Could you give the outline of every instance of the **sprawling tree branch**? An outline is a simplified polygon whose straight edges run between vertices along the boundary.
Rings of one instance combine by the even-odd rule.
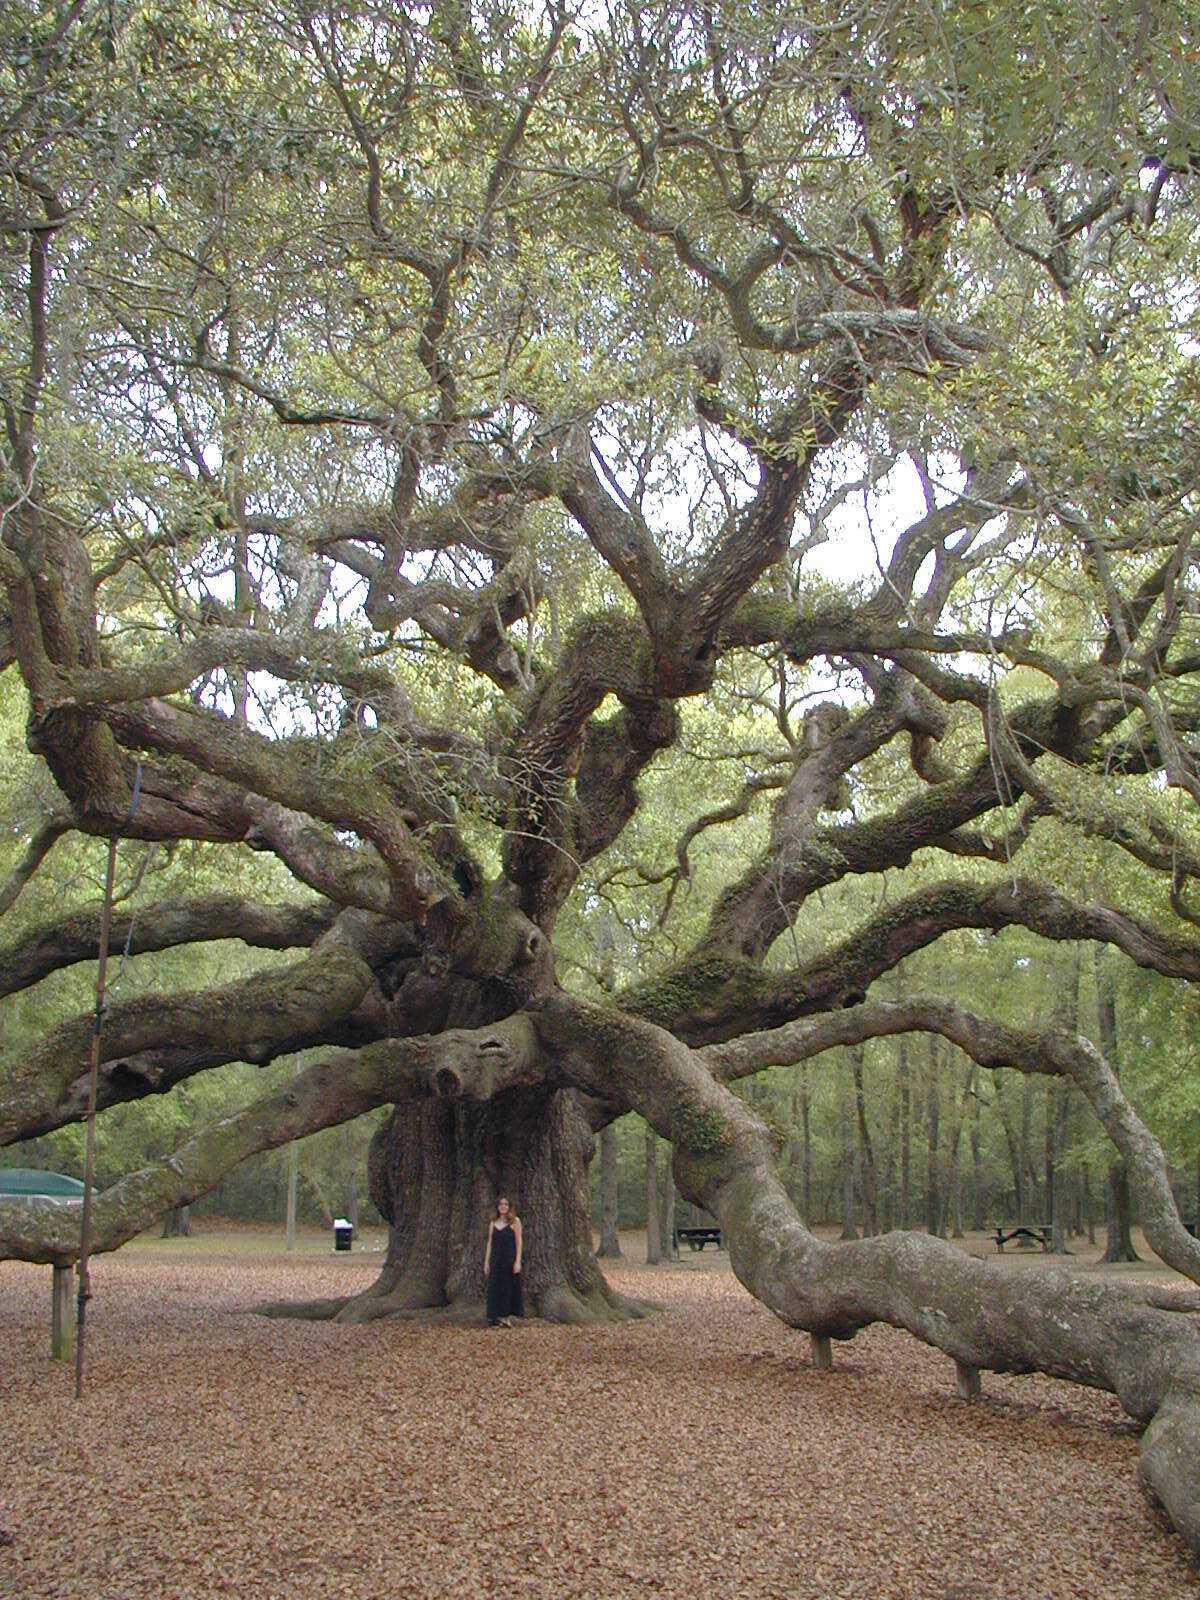
[[[194,900],[168,899],[140,907],[132,905],[115,909],[111,922],[111,943],[136,955],[207,941],[234,939],[256,948],[281,949],[311,945],[332,925],[337,908],[325,902],[272,906],[228,895],[213,895]],[[89,907],[22,934],[19,940],[0,951],[0,995],[7,995],[32,986],[53,971],[97,957],[102,916],[100,907]]]
[[[431,1096],[488,1099],[500,1091],[542,1079],[533,1027],[520,1013],[478,1033],[450,1029],[433,1038],[388,1039],[356,1050],[338,1051],[309,1066],[276,1091],[202,1129],[165,1159],[126,1175],[94,1199],[91,1249],[99,1253],[117,1248],[171,1208],[188,1204],[210,1191],[225,1174],[253,1154],[278,1147],[319,1129],[346,1122],[383,1104]],[[79,1211],[71,1205],[5,1198],[0,1201],[0,1255],[21,1260],[69,1262],[79,1257]]]

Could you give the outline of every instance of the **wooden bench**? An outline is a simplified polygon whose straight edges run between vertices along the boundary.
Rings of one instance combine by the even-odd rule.
[[[1015,1239],[1027,1239],[1033,1243],[1040,1243],[1043,1251],[1047,1252],[1050,1248],[1052,1237],[1052,1225],[1047,1224],[1034,1227],[1019,1226],[1008,1230],[997,1224],[992,1233],[998,1249],[1002,1254],[1005,1244]]]
[[[712,1243],[720,1250],[723,1246],[721,1229],[716,1226],[705,1226],[701,1227],[677,1227],[675,1231],[676,1248],[681,1241],[686,1241],[692,1251],[703,1250],[708,1243]]]

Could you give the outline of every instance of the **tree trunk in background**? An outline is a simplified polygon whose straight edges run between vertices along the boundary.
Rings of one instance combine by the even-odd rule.
[[[1139,1260],[1131,1238],[1131,1202],[1127,1167],[1123,1159],[1115,1156],[1109,1166],[1107,1177],[1107,1241],[1103,1261],[1107,1263],[1131,1262]],[[1111,973],[1098,946],[1093,949],[1099,1039],[1101,1050],[1115,1073],[1119,1078],[1120,1056],[1116,1015],[1115,986]]]
[[[1019,1224],[1024,1218],[1024,1176],[1018,1139],[1003,1091],[1004,1078],[998,1073],[996,1079],[996,1107],[1000,1115],[1005,1137],[1013,1183],[1013,1192],[1016,1218]],[[998,1221],[1007,1221],[1006,1217],[998,1217]]]
[[[1066,1235],[1067,1187],[1063,1174],[1058,1169],[1064,1147],[1069,1105],[1069,1084],[1057,1080],[1049,1086],[1046,1108],[1047,1124],[1047,1165],[1046,1180],[1050,1206],[1051,1236],[1051,1253],[1067,1254]]]
[[[939,1137],[938,1048],[933,1034],[928,1035],[926,1083],[926,1130],[927,1144],[925,1214],[926,1232],[938,1236],[942,1230],[939,1189]]]
[[[1131,1206],[1127,1167],[1123,1161],[1114,1161],[1108,1169],[1106,1196],[1107,1238],[1106,1249],[1102,1260],[1109,1263],[1139,1261],[1131,1236]]]
[[[599,1137],[600,1169],[600,1236],[598,1256],[602,1258],[618,1258],[621,1254],[618,1231],[619,1197],[618,1141],[615,1123],[611,1122],[601,1130]]]
[[[888,1124],[887,1151],[884,1173],[883,1193],[880,1218],[882,1230],[887,1232],[897,1225],[897,1197],[896,1192],[897,1166],[900,1120],[900,1107],[898,1091],[891,1094]]]
[[[352,1167],[348,1181],[346,1218],[357,1233],[358,1225],[358,1197],[357,1172]]]
[[[1045,1111],[1045,1186],[1046,1208],[1051,1228],[1051,1253],[1066,1254],[1066,1183],[1059,1167],[1064,1149],[1070,1102],[1070,1085],[1061,1079],[1047,1084]],[[1079,1031],[1079,993],[1082,946],[1077,942],[1071,946],[1063,985],[1055,1012],[1055,1024],[1071,1033]]]
[[[957,1239],[964,1237],[962,1221],[962,1174],[959,1156],[963,1127],[967,1112],[968,1103],[973,1095],[976,1070],[974,1063],[969,1063],[966,1069],[962,1092],[955,1106],[949,1146],[948,1175],[946,1190],[946,1204],[943,1215],[949,1213],[951,1237]]]
[[[842,1228],[840,1237],[844,1240],[855,1240],[858,1236],[855,1221],[854,1166],[854,1153],[848,1091],[844,1074],[839,1073],[838,1083],[839,1139],[839,1171],[841,1199]]]
[[[645,1148],[645,1188],[646,1212],[647,1264],[658,1264],[662,1258],[658,1203],[657,1150],[657,1134],[647,1125]]]
[[[863,1232],[869,1236],[879,1233],[874,1150],[866,1118],[864,1079],[864,1050],[862,1044],[850,1048],[854,1083],[857,1126],[859,1171],[863,1208]]]
[[[1032,1164],[1031,1141],[1033,1090],[1032,1078],[1025,1076],[1022,1081],[1022,1107],[1019,1154],[1021,1171],[1028,1179],[1022,1183],[1019,1198],[1018,1223],[1026,1227],[1032,1220],[1031,1211],[1037,1206],[1038,1198]]]
[[[288,1177],[286,1203],[286,1250],[293,1251],[295,1246],[296,1202],[298,1167],[298,1146],[294,1140],[289,1146]]]
[[[190,1237],[190,1226],[189,1207],[185,1205],[173,1208],[164,1215],[161,1237],[165,1239],[177,1237]]]
[[[985,1211],[981,1162],[981,1140],[980,1136],[981,1098],[977,1083],[971,1099],[969,1132],[972,1164],[971,1224],[972,1230],[979,1231],[985,1227]]]
[[[812,1168],[810,1115],[807,1062],[800,1065],[800,1101],[802,1136],[802,1192],[803,1216],[807,1225],[812,1226],[814,1220],[812,1209]]]
[[[676,1190],[671,1161],[667,1160],[660,1184],[660,1235],[661,1253],[664,1259],[671,1261],[678,1260],[678,1250],[675,1231],[676,1199]]]
[[[900,1107],[900,1156],[901,1178],[899,1226],[906,1229],[911,1225],[911,1111],[908,1062],[907,1040],[902,1037],[898,1042],[897,1055],[897,1073]]]

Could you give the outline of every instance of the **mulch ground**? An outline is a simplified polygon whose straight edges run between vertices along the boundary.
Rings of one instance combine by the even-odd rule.
[[[1039,1378],[985,1377],[982,1402],[956,1398],[953,1363],[903,1335],[875,1327],[836,1351],[833,1373],[813,1370],[807,1341],[751,1301],[713,1253],[655,1270],[630,1262],[609,1270],[616,1287],[664,1306],[655,1320],[599,1330],[532,1324],[488,1332],[392,1322],[354,1328],[248,1317],[245,1308],[261,1298],[319,1296],[367,1285],[378,1269],[379,1256],[222,1254],[211,1237],[107,1256],[95,1265],[84,1401],[73,1402],[71,1369],[48,1360],[49,1270],[0,1263],[0,1494],[14,1542],[0,1550],[2,1600],[204,1600],[236,1592],[249,1600],[461,1596],[538,1600],[751,1597],[755,1600],[1038,1600],[1042,1597],[1173,1600],[1200,1595],[1198,1567],[1136,1485],[1137,1433],[1110,1398]]]

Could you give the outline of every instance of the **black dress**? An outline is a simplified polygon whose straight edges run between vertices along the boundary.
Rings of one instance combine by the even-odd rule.
[[[514,1273],[516,1254],[516,1239],[511,1223],[503,1226],[493,1225],[492,1231],[487,1288],[487,1321],[494,1324],[504,1317],[523,1316],[521,1276]]]

